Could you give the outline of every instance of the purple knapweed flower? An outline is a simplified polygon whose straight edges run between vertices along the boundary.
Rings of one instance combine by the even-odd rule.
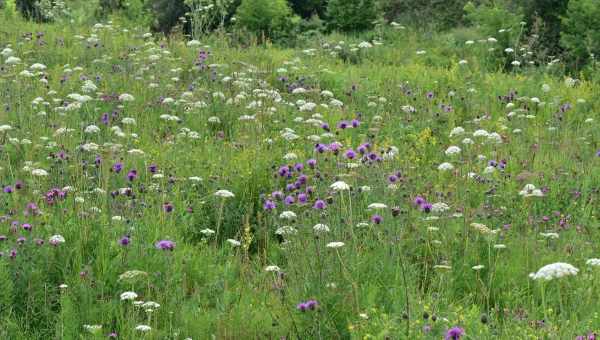
[[[457,326],[451,328],[446,332],[445,339],[446,340],[458,340],[465,334],[464,329],[463,329]]]
[[[162,250],[167,250],[171,251],[174,250],[175,246],[175,244],[173,241],[167,240],[161,240],[157,242],[156,241],[155,246],[156,248]]]

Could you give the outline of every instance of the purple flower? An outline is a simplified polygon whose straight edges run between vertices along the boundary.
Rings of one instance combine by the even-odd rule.
[[[173,241],[167,240],[161,240],[157,242],[156,241],[155,246],[156,248],[162,250],[167,250],[171,251],[174,250],[175,246],[175,244]]]
[[[354,159],[356,157],[356,153],[353,149],[349,149],[344,153],[346,154],[344,154],[346,158],[350,159]]]
[[[318,162],[314,159],[310,159],[306,161],[307,165],[311,168],[315,168],[315,167],[317,163]]]
[[[266,200],[263,205],[264,210],[272,210],[276,208],[276,203],[274,201],[270,200]]]
[[[148,168],[149,172],[154,173],[152,174],[156,173],[158,168],[156,164],[151,164]]]
[[[283,192],[279,191],[274,191],[273,193],[272,191],[271,197],[272,195],[273,199],[279,199],[279,200],[283,199],[284,195]]]
[[[380,224],[383,220],[382,216],[376,214],[371,217],[371,221],[376,224]]]
[[[284,203],[287,205],[290,205],[294,203],[295,202],[295,198],[293,196],[289,195],[284,199]]]
[[[129,236],[125,236],[123,237],[119,240],[119,244],[123,246],[127,246],[129,245],[131,241],[130,242],[130,238]]]
[[[23,226],[22,227],[24,230],[31,231],[32,227],[29,223],[25,223],[21,225]]]
[[[137,170],[133,169],[128,172],[127,177],[129,181],[133,181],[136,177],[137,179]]]
[[[119,173],[121,170],[122,172],[123,164],[120,162],[118,162],[113,165],[112,169],[115,173]]]
[[[464,329],[461,328],[457,326],[450,328],[447,332],[446,331],[445,340],[459,340],[464,333]]]
[[[357,119],[353,119],[351,122],[353,128],[357,128],[360,124],[360,121]]]
[[[299,195],[298,193],[298,203],[300,204],[304,204],[306,203],[308,199],[308,195],[304,193],[300,193]]]
[[[596,156],[599,157],[600,157],[600,149],[596,152]]]
[[[315,209],[321,210],[326,208],[327,206],[326,202],[322,200],[318,199],[320,200],[316,200],[313,206],[314,210]]]
[[[4,193],[8,193],[9,194],[13,192],[13,188],[10,186],[5,186],[3,189]]]
[[[169,213],[173,211],[174,207],[172,203],[168,202],[167,202],[163,204],[163,211],[167,213]]]

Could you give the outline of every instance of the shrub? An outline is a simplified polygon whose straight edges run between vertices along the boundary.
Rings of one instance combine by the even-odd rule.
[[[188,9],[183,0],[150,0],[147,4],[153,17],[151,29],[156,32],[161,32],[165,34],[169,34],[175,26],[181,23],[181,19],[184,18]]]
[[[104,17],[114,11],[119,10],[127,8],[126,7],[123,0],[99,0],[98,7],[96,12],[96,16],[99,17]]]
[[[64,1],[54,0],[16,0],[16,8],[25,19],[41,22],[48,22],[57,20],[69,16],[67,7]]]
[[[374,0],[330,0],[327,9],[327,16],[329,20],[329,25],[331,29],[346,31],[360,31],[372,28],[378,15],[377,8]]]
[[[597,57],[600,53],[600,0],[570,0],[568,6],[566,15],[562,20],[562,25],[563,29],[560,35],[561,36],[560,43],[569,53],[574,62],[576,67],[578,67],[586,62],[593,56]]]
[[[327,7],[327,2],[324,0],[289,0],[290,5],[294,12],[303,18],[308,19],[316,15],[322,18],[324,17]]]
[[[237,23],[242,27],[258,35],[276,39],[287,35],[293,28],[289,23],[292,18],[292,11],[285,0],[243,0],[236,12]]]
[[[463,9],[468,0],[381,0],[381,6],[384,18],[389,21],[394,21],[420,28],[427,29],[433,28],[443,30],[455,27],[463,23]]]
[[[525,2],[523,6],[524,10],[524,14],[528,25],[528,29],[531,34],[537,34],[541,46],[547,49],[550,53],[555,54],[560,51],[560,45],[561,17],[565,14],[569,0],[530,0]]]

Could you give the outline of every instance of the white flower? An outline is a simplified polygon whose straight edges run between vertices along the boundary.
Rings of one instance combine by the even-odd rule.
[[[446,149],[445,154],[449,156],[457,154],[461,152],[461,151],[460,147],[456,146],[451,146]]]
[[[544,196],[543,192],[539,189],[538,189],[532,184],[528,184],[524,186],[524,188],[518,194],[524,197],[542,197]]]
[[[125,93],[120,95],[119,95],[118,99],[123,102],[127,102],[135,100],[134,99],[134,97],[130,94]]]
[[[142,307],[146,309],[156,309],[160,307],[160,304],[156,303],[158,302],[151,301],[147,301],[142,304]]]
[[[359,48],[364,49],[371,48],[374,46],[371,43],[364,41],[358,44],[358,46]]]
[[[560,234],[552,232],[546,233],[541,232],[540,235],[543,237],[551,239],[558,239]]]
[[[550,85],[547,84],[543,84],[542,87],[542,91],[546,93],[548,93],[551,89]]]
[[[30,69],[40,71],[45,70],[47,67],[43,64],[39,63],[35,63],[30,66]]]
[[[185,44],[189,47],[193,47],[201,45],[200,41],[196,40],[191,40]]]
[[[452,129],[449,136],[451,137],[464,134],[465,132],[464,128],[463,128],[459,126]]]
[[[284,219],[291,220],[296,219],[297,215],[294,212],[290,211],[283,211],[279,216],[279,218]]]
[[[203,235],[208,236],[215,234],[215,231],[209,228],[205,228],[200,231]]]
[[[280,267],[279,267],[275,265],[270,265],[266,267],[265,266],[265,271],[270,272],[279,272],[281,271]]]
[[[454,169],[454,167],[451,163],[445,162],[438,166],[438,170],[443,171],[449,171]]]
[[[480,129],[478,130],[477,130],[473,133],[473,137],[488,137],[489,135],[489,134],[486,130]]]
[[[9,56],[5,61],[6,64],[9,65],[15,65],[21,63],[21,59],[17,57],[11,56]]]
[[[463,144],[468,145],[474,144],[474,141],[472,139],[468,138],[464,138],[462,141]]]
[[[33,176],[39,177],[43,177],[48,176],[48,172],[46,170],[42,169],[34,169],[30,171]]]
[[[528,274],[530,275],[528,276],[534,280],[543,280],[550,281],[550,280],[572,275],[576,276],[579,270],[570,264],[567,263],[557,262],[542,267],[535,273]]]
[[[58,234],[51,236],[49,239],[49,243],[53,245],[57,245],[63,243],[65,243],[65,240],[63,236],[59,234]]]
[[[520,63],[522,62],[515,60],[511,62],[511,65],[515,66],[519,66],[522,64]]]
[[[86,324],[82,327],[87,331],[93,334],[95,334],[99,332],[102,328],[102,325],[90,325]]]
[[[432,204],[431,211],[435,213],[441,213],[446,211],[450,209],[448,205],[445,203],[441,202],[437,202],[437,203]]]
[[[219,197],[226,198],[232,198],[236,196],[230,191],[226,190],[225,190],[218,190],[214,195]]]
[[[385,209],[389,207],[386,204],[382,203],[373,203],[368,206],[368,209],[375,209],[373,210],[380,209]]]
[[[227,242],[231,244],[233,247],[237,247],[241,245],[241,242],[234,239],[227,239]]]
[[[283,226],[276,229],[275,234],[280,235],[293,235],[297,234],[297,230],[294,227],[290,226]]]
[[[329,227],[327,225],[323,224],[315,224],[317,225],[313,226],[313,230],[317,233],[325,233],[330,231]]]
[[[496,244],[492,247],[494,247],[494,249],[505,249],[507,248],[506,245],[502,244]]]
[[[100,128],[98,126],[94,125],[90,125],[86,127],[84,131],[86,133],[96,133],[100,132]]]
[[[139,325],[135,327],[135,330],[142,332],[149,332],[152,328],[150,326],[146,325]]]
[[[122,301],[127,300],[135,300],[138,296],[138,294],[132,291],[126,291],[120,295],[120,298]]]
[[[121,122],[122,124],[127,125],[134,125],[136,124],[136,120],[134,118],[126,117],[121,120]]]
[[[335,191],[346,191],[350,189],[350,186],[346,183],[342,181],[337,181],[329,187]]]
[[[477,266],[473,266],[472,269],[478,271],[486,267],[483,265],[475,265]]]
[[[586,261],[586,265],[595,266],[593,267],[600,266],[600,259],[596,258],[591,258],[593,259],[589,259]]]
[[[8,125],[0,125],[0,132],[3,132],[8,131],[12,129],[12,126]]]
[[[326,247],[335,249],[338,248],[343,247],[345,245],[344,242],[331,242],[327,244]]]

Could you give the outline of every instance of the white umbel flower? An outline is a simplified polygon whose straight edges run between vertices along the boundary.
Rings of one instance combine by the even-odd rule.
[[[138,296],[138,294],[132,291],[126,291],[120,295],[120,298],[122,301],[127,300],[135,300]]]
[[[283,219],[292,220],[296,219],[297,216],[294,212],[290,211],[283,211],[279,216],[279,218]]]
[[[280,267],[279,267],[275,265],[270,265],[265,267],[265,271],[270,272],[279,272],[281,271]]]
[[[230,191],[226,190],[225,190],[218,190],[214,195],[219,197],[226,198],[232,198],[236,196]]]
[[[320,224],[313,225],[313,230],[317,233],[325,233],[330,231],[329,227],[327,225],[318,223]]]
[[[459,154],[461,151],[460,147],[456,146],[451,146],[446,149],[445,154],[449,156]]]
[[[350,189],[350,186],[346,183],[342,181],[338,181],[334,183],[329,187],[335,191],[346,191]]]
[[[586,265],[592,266],[595,267],[600,266],[600,259],[596,258],[591,258],[593,259],[589,259],[586,261]]]
[[[542,197],[544,196],[543,192],[539,189],[535,187],[536,186],[532,184],[528,184],[524,186],[524,188],[518,194],[524,197]]]
[[[438,166],[438,170],[443,171],[449,171],[454,169],[454,167],[451,163],[445,162]]]
[[[344,242],[339,242],[340,241],[336,242],[331,242],[326,245],[328,248],[332,248],[334,249],[343,247],[345,245]]]
[[[542,280],[549,281],[554,279],[561,278],[567,276],[576,276],[579,270],[570,264],[561,262],[557,262],[542,267],[535,273],[528,274],[530,275],[528,276],[534,280]]]
[[[139,325],[135,327],[135,330],[142,332],[147,332],[151,331],[152,328],[150,326],[146,325]]]
[[[373,203],[369,205],[368,208],[369,209],[377,210],[378,209],[385,209],[389,207],[386,204],[382,203]]]

